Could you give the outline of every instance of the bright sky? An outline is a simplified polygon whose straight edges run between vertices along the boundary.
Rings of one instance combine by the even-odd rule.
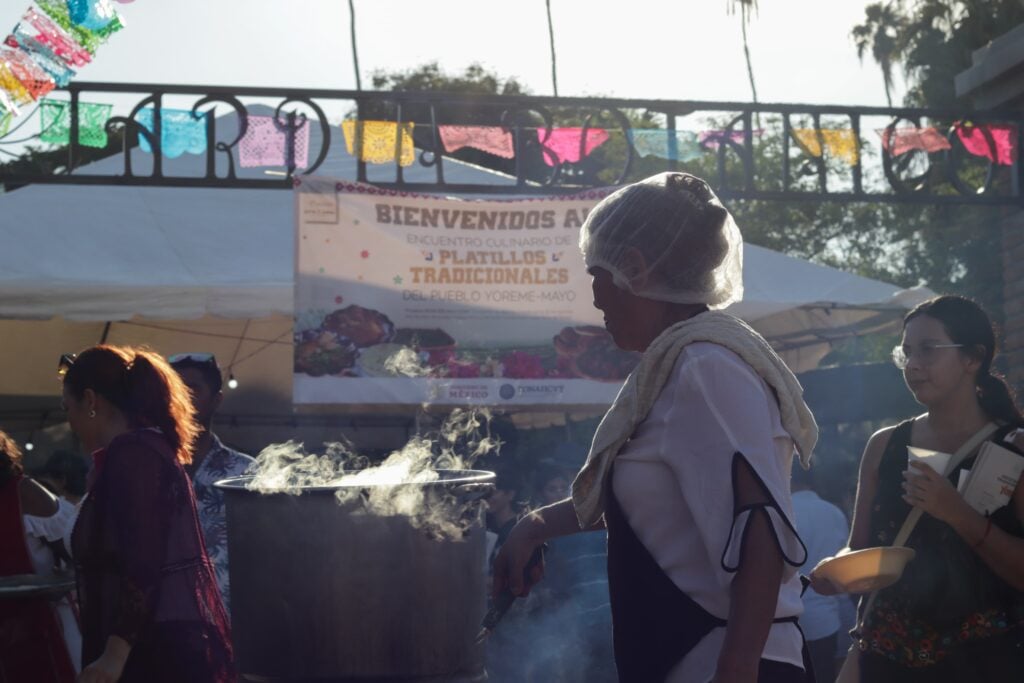
[[[354,88],[347,0],[139,0],[117,6],[127,20],[127,28],[102,47],[93,63],[81,69],[79,80],[99,81],[333,88]],[[743,54],[739,14],[728,14],[727,0],[633,0],[627,4],[586,0],[551,0],[556,40],[560,94],[650,98],[750,101],[750,93]],[[405,70],[436,59],[446,71],[460,71],[475,60],[504,76],[514,76],[537,94],[551,94],[550,62],[544,0],[497,1],[493,0],[356,0],[359,55],[365,88],[373,70]],[[862,19],[866,0],[763,0],[748,30],[759,97],[762,102],[885,105],[881,74],[870,58],[859,64],[849,30]],[[0,30],[9,31],[29,4],[28,0],[4,0],[0,9]]]

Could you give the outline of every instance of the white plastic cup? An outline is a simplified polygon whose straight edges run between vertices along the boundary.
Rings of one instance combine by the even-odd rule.
[[[927,465],[940,475],[944,475],[947,466],[952,456],[950,453],[908,446],[908,450],[909,462],[921,462]],[[914,475],[917,471],[910,467],[908,470]]]

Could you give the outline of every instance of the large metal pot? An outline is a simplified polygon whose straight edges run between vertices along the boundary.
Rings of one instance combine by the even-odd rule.
[[[362,486],[344,502],[337,500],[338,487],[306,487],[297,495],[248,490],[251,477],[238,477],[216,483],[225,492],[231,592],[232,629],[235,652],[243,679],[266,681],[313,681],[358,680],[373,681],[484,680],[482,649],[473,642],[486,607],[485,539],[481,497],[493,485],[494,473],[468,470],[441,470],[438,482],[399,485],[422,487],[426,506],[443,507],[461,517],[465,532],[455,539],[417,526],[407,517],[369,513],[374,497],[394,493],[396,486]]]

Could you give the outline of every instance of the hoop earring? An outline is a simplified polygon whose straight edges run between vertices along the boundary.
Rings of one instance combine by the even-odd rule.
[[[88,413],[89,418],[95,418],[96,416],[96,411],[94,410],[90,410],[89,415]]]

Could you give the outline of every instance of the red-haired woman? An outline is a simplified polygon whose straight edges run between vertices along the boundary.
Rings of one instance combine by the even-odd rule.
[[[32,681],[36,683],[71,683],[75,677],[72,659],[66,645],[58,615],[45,598],[35,599],[18,598],[0,601],[0,681]],[[43,566],[46,562],[33,553],[25,522],[29,518],[45,523],[61,513],[57,500],[39,484],[23,475],[20,452],[12,439],[0,430],[0,550],[0,576],[42,573],[48,568],[52,573],[52,554],[49,568]],[[33,537],[32,542],[45,552],[42,539]]]
[[[61,359],[64,404],[71,429],[94,455],[94,468],[72,537],[72,551],[77,573],[83,636],[81,683],[225,682],[235,680],[228,623],[198,527],[194,496],[183,466],[191,461],[191,449],[197,429],[187,387],[160,355],[133,347],[97,346]]]

